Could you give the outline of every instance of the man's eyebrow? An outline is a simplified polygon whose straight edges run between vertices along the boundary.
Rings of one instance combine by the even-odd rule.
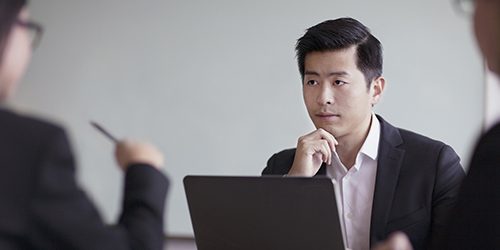
[[[335,72],[331,72],[326,75],[328,76],[342,76],[351,75],[348,72],[344,71],[333,71]],[[310,75],[319,76],[321,75],[317,72],[313,71],[306,71],[305,70],[304,75]]]

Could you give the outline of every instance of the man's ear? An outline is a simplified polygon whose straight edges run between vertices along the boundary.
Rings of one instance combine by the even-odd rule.
[[[370,89],[370,94],[372,99],[371,102],[372,106],[373,106],[378,103],[384,90],[385,86],[385,78],[382,76],[380,76],[373,80]]]

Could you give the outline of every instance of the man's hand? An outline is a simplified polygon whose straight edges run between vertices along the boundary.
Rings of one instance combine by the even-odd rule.
[[[116,144],[115,153],[116,160],[119,166],[126,172],[128,166],[135,163],[142,163],[151,165],[159,169],[163,166],[164,159],[162,154],[152,145],[148,143],[129,140],[121,140]]]
[[[395,232],[390,235],[386,240],[376,245],[372,250],[413,250],[412,246],[407,236],[402,232]]]
[[[323,162],[331,165],[332,152],[335,151],[335,147],[338,143],[334,136],[322,128],[320,128],[312,132],[299,138],[297,145],[294,161],[289,173],[288,176],[302,176],[309,177],[313,176],[317,173]]]

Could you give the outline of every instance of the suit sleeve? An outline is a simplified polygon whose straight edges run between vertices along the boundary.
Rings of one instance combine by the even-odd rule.
[[[438,158],[434,191],[432,199],[432,214],[431,235],[432,235],[430,244],[433,246],[435,241],[439,241],[444,235],[450,214],[456,204],[457,198],[461,183],[465,175],[464,171],[460,163],[460,159],[453,149],[445,144],[442,148]]]
[[[289,172],[294,160],[295,153],[295,149],[288,149],[277,153],[270,157],[268,161],[266,166],[262,172],[262,175],[281,175],[281,176],[286,174]]]
[[[269,158],[267,162],[266,167],[263,169],[262,174],[263,175],[273,175],[274,169],[276,168],[275,164],[275,160],[277,156],[275,153],[274,155]]]
[[[75,179],[75,165],[72,153],[66,136],[63,130],[57,130],[41,151],[40,166],[36,169],[37,183],[30,209],[32,225],[29,235],[29,241],[32,248],[39,249],[163,249],[163,217],[164,203],[168,185],[168,181],[165,176],[152,167],[144,165],[133,165],[128,168],[125,179],[125,193],[122,213],[118,224],[111,226],[105,225],[95,207],[86,195],[78,186]]]
[[[277,175],[282,176],[288,174],[293,164],[295,156],[295,149],[288,149],[277,153],[272,156],[268,159],[266,167],[262,170],[262,175]],[[326,164],[323,164],[316,174],[316,176],[322,176],[326,175]]]

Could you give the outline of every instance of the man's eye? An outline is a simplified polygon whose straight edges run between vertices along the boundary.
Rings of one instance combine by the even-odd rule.
[[[334,83],[335,85],[340,86],[346,84],[346,82],[339,80],[335,80]]]
[[[316,85],[319,83],[315,80],[309,80],[305,83],[308,85],[312,85],[310,86]]]

